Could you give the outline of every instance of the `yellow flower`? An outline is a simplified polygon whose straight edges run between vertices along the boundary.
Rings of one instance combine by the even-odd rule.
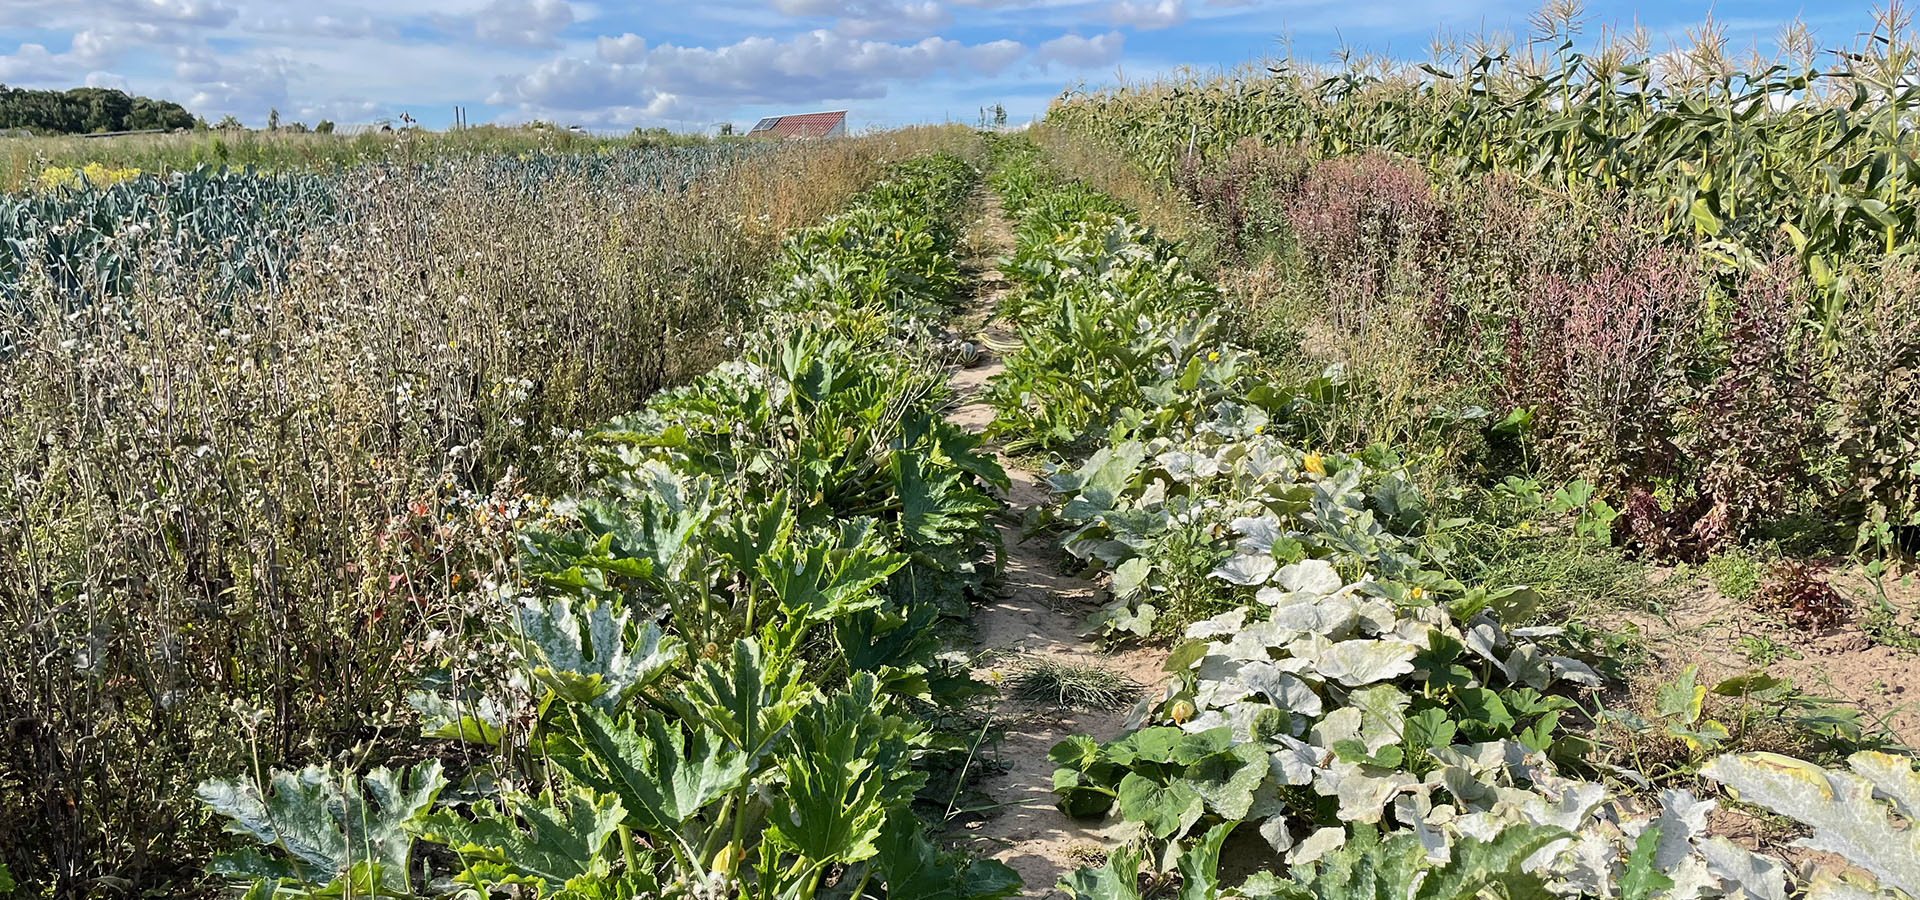
[[[1218,351],[1210,351],[1207,357],[1209,362],[1216,362],[1220,359],[1220,355]]]
[[[712,863],[711,872],[715,874],[730,874],[733,868],[735,849],[735,845],[729,843],[716,854]]]
[[[39,178],[40,189],[49,191],[64,187],[77,189],[83,177],[88,184],[98,187],[102,187],[137,178],[142,173],[138,168],[109,169],[100,163],[94,162],[77,168],[49,167],[43,170]]]
[[[1308,453],[1304,460],[1304,467],[1308,472],[1320,476],[1325,476],[1327,473],[1322,455],[1318,453]]]
[[[1412,587],[1408,593],[1409,600],[1417,601],[1424,598],[1424,592],[1422,588],[1418,587]]]
[[[1194,716],[1195,710],[1193,704],[1186,700],[1179,700],[1174,703],[1170,710],[1170,715],[1175,724],[1183,724]]]

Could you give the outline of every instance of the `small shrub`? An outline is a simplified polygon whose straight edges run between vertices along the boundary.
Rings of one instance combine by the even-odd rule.
[[[1833,627],[1850,619],[1854,612],[1852,604],[1818,576],[1818,572],[1807,562],[1794,560],[1783,560],[1772,567],[1760,590],[1759,606],[1763,609],[1783,613],[1790,625],[1801,630],[1818,631]]]

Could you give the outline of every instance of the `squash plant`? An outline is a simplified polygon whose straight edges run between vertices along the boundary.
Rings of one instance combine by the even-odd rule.
[[[948,399],[922,329],[873,330],[865,324],[907,308],[936,310],[952,288],[952,203],[973,172],[951,158],[908,162],[833,221],[793,237],[767,305],[770,326],[735,360],[593,433],[582,467],[594,476],[545,522],[520,534],[522,584],[499,586],[500,609],[479,611],[508,655],[507,671],[438,679],[413,697],[428,734],[500,749],[500,780],[463,784],[454,803],[377,801],[385,849],[376,869],[296,856],[291,880],[261,869],[255,892],[587,898],[740,896],[808,900],[831,879],[835,895],[997,899],[1020,887],[1006,866],[938,852],[910,807],[927,774],[915,763],[942,745],[926,715],[977,690],[961,670],[936,658],[938,616],[960,613],[991,576],[993,489],[1006,487],[1005,475],[974,439],[937,419]],[[332,794],[274,789],[269,812],[310,820],[352,794],[352,779]],[[402,855],[416,838],[441,845],[457,867],[428,873]],[[284,830],[247,829],[270,848],[247,859],[282,860]],[[251,797],[244,781],[209,783],[210,797]],[[261,803],[225,802],[217,808],[250,823]],[[356,844],[350,820],[337,843]]]

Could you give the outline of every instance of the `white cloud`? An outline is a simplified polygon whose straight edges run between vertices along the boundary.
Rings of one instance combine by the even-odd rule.
[[[292,65],[286,60],[274,55],[238,56],[218,53],[208,48],[182,48],[176,52],[175,77],[186,84],[191,93],[185,104],[196,112],[232,113],[250,121],[264,120],[270,108],[289,107],[288,84]]]
[[[1118,60],[1125,38],[1118,32],[1108,32],[1088,39],[1077,35],[1067,35],[1044,42],[1036,50],[1034,56],[1038,63],[1058,63],[1071,68],[1091,68],[1110,64]]]
[[[606,36],[598,37],[596,44],[598,57],[606,62],[618,64],[636,63],[644,60],[647,50],[647,42],[637,35],[628,33],[617,38]]]
[[[922,80],[940,74],[967,76],[994,76],[1025,54],[1025,47],[1008,40],[972,45],[933,36],[911,44],[861,40],[821,28],[783,40],[755,36],[721,48],[652,46],[634,35],[599,40],[595,59],[561,56],[522,76],[503,79],[489,104],[515,106],[528,116],[560,111],[576,114],[612,109],[634,112],[671,109],[685,116],[708,115],[748,103],[803,103],[886,97],[890,83]]]
[[[1187,12],[1183,0],[1120,0],[1108,8],[1108,15],[1115,24],[1146,30],[1169,28],[1186,22]]]
[[[554,46],[557,33],[574,23],[573,8],[564,0],[493,0],[487,6],[471,15],[474,37],[484,42],[508,46],[543,47]]]
[[[62,54],[53,54],[44,45],[36,43],[23,43],[12,53],[0,57],[0,81],[11,82],[27,82],[48,79],[71,69],[72,62]]]
[[[771,0],[775,9],[789,15],[833,18],[835,31],[851,37],[885,37],[894,38],[927,36],[950,23],[951,18],[936,0]]]

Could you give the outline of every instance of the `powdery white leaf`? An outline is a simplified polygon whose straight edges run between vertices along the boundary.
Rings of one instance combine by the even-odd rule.
[[[1338,817],[1342,822],[1378,823],[1393,796],[1403,790],[1415,787],[1419,783],[1406,773],[1395,771],[1377,776],[1366,772],[1361,764],[1336,760],[1327,767],[1317,771],[1314,785],[1316,792],[1324,796],[1335,796],[1339,802]]]
[[[1597,687],[1603,684],[1604,680],[1595,670],[1581,661],[1562,656],[1547,656],[1546,660],[1555,676],[1561,679],[1585,686]]]
[[[1283,595],[1273,611],[1271,621],[1291,631],[1322,635],[1337,639],[1353,632],[1358,619],[1353,601],[1347,597],[1302,593]]]
[[[1249,610],[1243,606],[1230,612],[1193,623],[1185,630],[1185,638],[1200,639],[1235,635],[1243,629]]]
[[[1701,769],[1701,773],[1736,791],[1741,800],[1761,805],[1814,827],[1814,834],[1798,843],[1813,849],[1836,853],[1891,886],[1920,897],[1920,830],[1891,820],[1888,808],[1874,799],[1874,783],[1856,774],[1830,771],[1813,764],[1766,752],[1720,756]]]
[[[1334,593],[1343,586],[1344,582],[1333,565],[1325,560],[1308,559],[1280,568],[1273,579],[1288,591],[1311,591],[1324,594]]]
[[[1708,815],[1717,804],[1713,801],[1698,799],[1690,791],[1679,789],[1666,789],[1661,792],[1661,811],[1655,822],[1661,830],[1654,858],[1655,865],[1663,870],[1670,869],[1691,853],[1694,840],[1705,833]]]
[[[1346,830],[1341,827],[1325,827],[1319,829],[1295,845],[1288,858],[1289,863],[1296,866],[1314,863],[1343,846],[1346,839]]]
[[[1864,883],[1853,877],[1824,871],[1814,877],[1804,896],[1804,900],[1889,900],[1887,893],[1873,885]]]
[[[1150,561],[1144,557],[1134,557],[1119,564],[1113,571],[1111,589],[1116,598],[1129,599],[1139,594],[1145,585],[1152,568]]]
[[[1405,732],[1405,710],[1410,701],[1407,695],[1391,685],[1376,685],[1365,689],[1354,691],[1349,698],[1350,705],[1361,712],[1360,737],[1370,754],[1384,747],[1402,742]]]
[[[1268,513],[1260,516],[1236,518],[1230,524],[1231,528],[1240,535],[1236,546],[1239,553],[1254,554],[1270,554],[1272,545],[1285,534],[1279,520],[1274,514]]]
[[[1305,681],[1282,671],[1271,663],[1253,662],[1244,666],[1237,675],[1238,680],[1253,691],[1266,696],[1273,706],[1299,715],[1319,716],[1323,709],[1322,698]]]
[[[1322,676],[1348,686],[1360,686],[1404,675],[1413,672],[1413,660],[1418,651],[1414,646],[1395,641],[1381,640],[1353,640],[1334,643],[1320,654],[1315,666],[1316,671]]]
[[[1315,772],[1324,766],[1331,753],[1327,749],[1310,745],[1292,736],[1278,736],[1280,748],[1272,752],[1269,766],[1270,776],[1276,784],[1305,785],[1312,782]]]
[[[1912,757],[1873,751],[1864,751],[1849,757],[1849,765],[1853,770],[1873,783],[1877,790],[1891,801],[1897,811],[1909,819],[1920,820],[1920,773],[1916,773]]]
[[[1752,900],[1787,900],[1784,869],[1781,861],[1746,850],[1722,836],[1715,835],[1700,843],[1698,848],[1712,872],[1730,886],[1736,887]]]
[[[1266,661],[1270,659],[1272,648],[1284,646],[1295,637],[1295,633],[1289,631],[1273,621],[1256,623],[1246,626],[1224,643],[1215,643],[1209,648],[1217,648],[1220,654],[1234,659]]]
[[[1248,586],[1264,584],[1274,575],[1278,563],[1272,556],[1263,554],[1236,554],[1212,572],[1211,577],[1219,578],[1237,585]]]

